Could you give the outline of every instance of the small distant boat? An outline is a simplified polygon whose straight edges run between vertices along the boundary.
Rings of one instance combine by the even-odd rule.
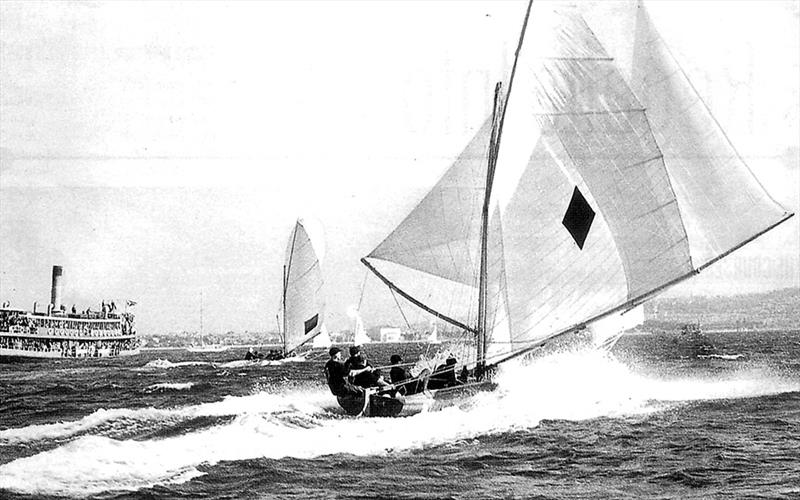
[[[61,359],[115,357],[137,355],[140,351],[140,341],[136,333],[133,314],[127,311],[127,306],[135,305],[134,301],[127,301],[126,312],[119,312],[114,302],[102,304],[99,312],[88,310],[78,313],[73,305],[71,313],[66,311],[61,299],[63,270],[61,266],[53,266],[52,275],[51,300],[45,312],[38,312],[35,303],[33,311],[11,308],[7,302],[0,307],[0,362],[11,361],[15,359]]]
[[[426,340],[427,344],[440,344],[441,342],[438,337],[438,324],[435,320],[435,318],[432,318],[430,324],[431,322],[431,330]]]
[[[228,346],[217,344],[206,344],[204,340],[203,305],[203,295],[201,290],[200,295],[200,334],[201,344],[199,345],[191,346],[186,348],[187,351],[195,353],[204,353],[223,352],[227,350]]]
[[[708,357],[714,355],[719,355],[718,350],[711,340],[707,336],[703,334],[700,323],[687,323],[682,326],[680,331],[674,340],[677,350],[687,356],[692,357]]]
[[[353,341],[353,344],[358,346],[370,343],[371,339],[367,334],[362,320],[359,314],[356,311],[355,318],[355,329]]]
[[[304,359],[299,350],[323,334],[330,339],[324,324],[325,301],[324,292],[324,282],[320,262],[323,251],[321,230],[306,220],[298,219],[288,241],[283,270],[283,282],[281,300],[281,310],[278,316],[282,343],[279,353],[271,358]],[[326,343],[324,336],[319,343]]]

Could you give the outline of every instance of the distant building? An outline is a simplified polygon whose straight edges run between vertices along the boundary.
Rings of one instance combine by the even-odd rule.
[[[402,332],[400,328],[385,327],[380,329],[380,336],[381,342],[400,342],[402,339]]]

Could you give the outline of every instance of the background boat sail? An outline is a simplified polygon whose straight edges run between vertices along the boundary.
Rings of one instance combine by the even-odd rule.
[[[313,338],[312,347],[316,349],[327,349],[331,347],[332,343],[329,333],[324,323],[321,328],[320,334]]]
[[[290,355],[323,332],[325,303],[323,286],[324,286],[320,261],[324,251],[321,232],[314,225],[303,219],[298,219],[288,241],[285,257],[283,291],[281,300],[282,340],[282,353],[284,357]]]
[[[368,335],[364,326],[363,321],[358,311],[354,311],[354,328],[353,345],[359,346],[370,343],[371,339]]]
[[[465,331],[460,362],[481,372],[484,365],[494,365],[535,349],[555,337],[589,327],[604,331],[608,325],[634,324],[639,305],[665,289],[691,277],[793,216],[766,193],[726,136],[652,24],[643,5],[637,5],[635,29],[627,38],[608,36],[608,20],[589,26],[594,14],[541,1],[528,5],[514,63],[506,85],[498,84],[493,111],[445,174],[399,225],[362,262],[393,291],[425,311]]]

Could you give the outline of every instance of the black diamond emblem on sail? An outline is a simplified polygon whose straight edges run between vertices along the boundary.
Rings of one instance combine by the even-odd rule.
[[[311,331],[317,326],[318,320],[318,314],[315,314],[314,316],[304,322],[304,330],[305,334],[307,334]]]
[[[569,232],[580,249],[582,250],[587,236],[593,221],[595,213],[582,194],[576,186],[567,210],[564,216],[562,223]]]

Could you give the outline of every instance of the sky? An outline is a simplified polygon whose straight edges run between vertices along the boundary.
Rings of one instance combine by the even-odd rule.
[[[518,1],[368,2],[4,2],[0,2],[0,298],[26,308],[48,302],[52,264],[64,266],[65,302],[83,309],[104,299],[135,300],[140,333],[198,329],[202,292],[205,332],[274,330],[286,241],[298,216],[315,220],[324,228],[326,255],[323,266],[329,293],[327,319],[331,330],[351,327],[346,310],[360,302],[366,325],[401,322],[389,293],[359,263],[422,198],[490,113],[494,85],[510,68],[526,3]],[[771,195],[793,213],[800,209],[800,14],[799,2],[654,2],[647,3],[655,24],[744,159]],[[800,216],[667,293],[679,295],[751,292],[800,285]]]

